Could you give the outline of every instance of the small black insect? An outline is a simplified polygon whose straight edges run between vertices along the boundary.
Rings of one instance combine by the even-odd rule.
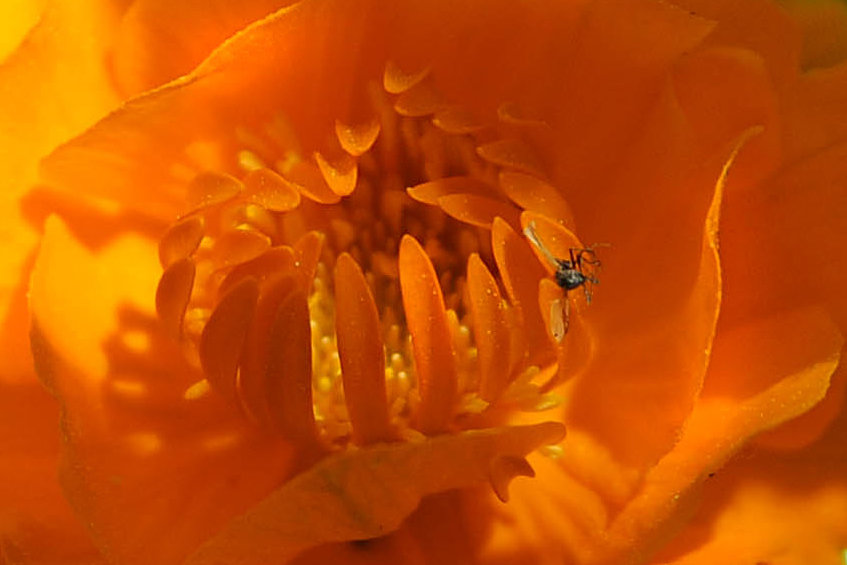
[[[598,246],[604,244],[593,244],[585,248],[569,248],[569,259],[561,259],[555,256],[541,241],[536,232],[534,223],[530,223],[523,231],[528,239],[545,257],[555,270],[555,280],[560,287],[567,291],[574,290],[582,286],[587,301],[590,305],[592,296],[591,285],[599,284],[599,280],[596,276],[601,264],[594,250]]]
[[[534,223],[530,223],[524,230],[525,235],[532,245],[537,248],[555,270],[554,277],[557,284],[567,292],[582,287],[588,305],[592,301],[592,286],[600,282],[596,276],[601,264],[594,251],[595,247],[605,244],[594,244],[585,248],[569,248],[569,259],[561,259],[557,257],[545,246],[536,233]],[[551,327],[550,331],[556,341],[561,342],[568,330],[570,313],[570,304],[566,297],[563,304],[557,304],[558,300],[551,305],[550,320]]]
[[[599,284],[599,280],[595,275],[601,264],[594,251],[594,245],[586,248],[569,248],[570,260],[560,259],[553,257],[556,268],[555,279],[558,285],[568,291],[582,287],[588,304],[591,303],[592,294],[590,285]]]

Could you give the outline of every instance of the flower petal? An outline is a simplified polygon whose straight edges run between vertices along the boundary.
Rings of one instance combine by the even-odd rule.
[[[721,47],[740,47],[764,56],[770,74],[780,83],[791,80],[797,70],[801,48],[801,34],[789,16],[782,3],[765,0],[751,0],[743,3],[728,1],[698,0],[678,0],[674,4],[717,22],[716,27],[704,43]]]
[[[484,182],[472,177],[458,176],[460,177],[446,177],[423,183],[406,189],[408,194],[417,201],[433,205],[437,205],[439,199],[445,196],[457,194],[472,194],[480,196],[493,196],[495,193],[493,187]]]
[[[239,180],[230,175],[216,172],[201,172],[191,181],[186,190],[186,205],[191,210],[210,207],[234,198],[244,189],[243,183]]]
[[[244,182],[249,200],[269,210],[282,212],[294,209],[300,204],[300,194],[291,182],[282,177],[271,169],[263,168],[248,173],[244,178]]]
[[[318,431],[315,424],[312,397],[312,364],[311,335],[307,297],[303,289],[297,287],[280,301],[269,334],[271,345],[267,365],[267,401],[269,405],[271,420],[285,437],[298,444],[311,448],[317,443]]]
[[[801,64],[804,69],[824,68],[833,66],[844,61],[847,57],[847,8],[843,3],[833,0],[817,0],[813,1],[789,0],[784,4],[794,21],[799,24],[803,32],[803,46],[801,58]]]
[[[315,158],[321,173],[325,181],[332,191],[339,196],[348,196],[355,190],[358,176],[358,170],[356,161],[348,155],[346,155],[335,163],[330,163],[322,154],[315,152]]]
[[[842,412],[840,419],[820,441],[796,453],[771,453],[750,449],[719,471],[709,475],[703,486],[702,502],[689,524],[657,557],[657,562],[679,565],[721,562],[727,555],[730,560],[740,558],[752,563],[779,559],[789,563],[843,563],[847,541],[847,472],[843,453],[843,439],[847,430],[847,419]]]
[[[240,264],[230,270],[218,288],[218,296],[222,297],[238,284],[251,277],[263,282],[279,272],[287,272],[293,270],[296,262],[294,249],[287,246],[276,246],[269,249],[259,256],[249,261]]]
[[[9,322],[0,340],[0,379],[9,380],[15,375],[29,374],[31,359],[24,353],[26,319],[25,298],[13,303],[22,273],[29,265],[37,242],[35,231],[21,214],[21,197],[36,179],[38,160],[60,143],[89,126],[118,102],[104,62],[115,20],[119,15],[110,0],[4,1],[0,16],[0,120],[3,126],[0,130],[0,176],[3,180],[3,189],[0,193],[0,224],[3,228],[0,264],[0,318]]]
[[[159,260],[164,269],[179,261],[188,258],[199,246],[204,234],[204,220],[198,216],[191,216],[174,224],[168,230],[162,237],[159,244]]]
[[[269,363],[282,336],[271,332],[275,326],[280,305],[301,283],[291,271],[273,274],[262,287],[254,315],[246,338],[239,369],[239,384],[245,406],[255,420],[263,424],[268,424],[271,417],[268,399],[266,395],[271,377],[269,373]],[[291,377],[296,380],[300,375]]]
[[[184,360],[179,345],[164,334],[153,313],[152,299],[156,286],[157,263],[155,242],[124,238],[94,254],[77,243],[57,219],[49,220],[43,244],[32,278],[33,348],[39,375],[61,402],[64,437],[61,472],[64,491],[76,511],[89,526],[98,547],[109,560],[134,565],[156,564],[179,565],[186,555],[230,519],[263,497],[291,472],[291,447],[269,436],[257,435],[221,396],[209,393],[190,400],[185,393],[203,374]]]
[[[547,339],[547,332],[538,307],[537,294],[538,284],[545,272],[531,251],[528,243],[520,236],[502,219],[495,218],[492,229],[492,246],[496,262],[507,293],[513,306],[520,308],[527,347],[528,363],[533,364],[544,365],[552,359],[552,350]]]
[[[490,229],[494,221],[498,217],[515,226],[519,223],[519,210],[510,204],[506,202],[472,194],[457,193],[438,197],[438,205],[445,213],[458,220],[474,226]]]
[[[617,234],[604,260],[602,295],[586,311],[586,316],[597,329],[596,355],[586,373],[576,382],[569,420],[576,428],[584,427],[622,463],[624,467],[647,468],[673,445],[702,385],[720,304],[721,275],[717,252],[717,225],[727,169],[751,131],[692,170],[688,165],[662,182],[670,184],[650,207],[634,202],[647,196],[634,190],[626,194],[616,190],[607,195],[630,199],[629,204],[619,203],[618,210],[638,209],[640,216],[627,221],[631,233],[620,233],[624,226],[607,224],[612,218],[602,220],[604,227]],[[672,103],[662,111],[670,113],[654,123],[656,128],[641,150],[660,140],[651,136],[664,129],[666,146],[673,135],[684,135]],[[581,470],[571,470],[602,492],[617,482],[598,476],[589,479],[593,468],[586,457],[580,461]],[[637,165],[640,170],[654,171],[658,163],[645,162]],[[607,492],[610,497],[626,499],[626,492]],[[649,404],[651,418],[642,417]]]
[[[545,167],[529,146],[520,140],[512,139],[505,139],[478,146],[477,152],[484,160],[502,167],[508,170],[513,169],[519,172],[527,173],[541,178],[545,177]]]
[[[453,348],[440,285],[432,264],[422,247],[413,237],[406,235],[401,241],[399,259],[400,283],[407,326],[412,339],[416,375],[419,383],[421,402],[417,414],[417,427],[425,433],[433,434],[445,431],[452,417],[457,393],[457,379]]]
[[[550,279],[542,279],[539,288],[539,306],[552,342],[556,348],[558,367],[556,377],[545,383],[544,388],[548,390],[559,382],[578,376],[586,369],[596,351],[596,340],[595,329],[587,324],[579,308],[575,308],[559,286]]]
[[[0,499],[3,503],[0,513],[0,553],[7,563],[67,563],[70,555],[89,565],[104,563],[100,558],[82,523],[73,512],[62,492],[56,476],[60,441],[56,428],[58,409],[55,401],[32,374],[30,382],[0,383],[0,453],[4,454],[0,460]]]
[[[733,291],[727,293],[727,325],[759,314],[796,305],[825,303],[835,312],[841,326],[847,329],[847,299],[842,291],[847,281],[843,250],[847,244],[847,233],[843,228],[843,216],[840,212],[847,204],[843,188],[847,178],[847,144],[842,143],[830,147],[781,171],[766,183],[761,192],[738,201],[727,209],[726,221],[722,227],[723,257],[727,272],[744,273],[727,280]],[[786,257],[797,263],[793,277],[786,277]],[[749,238],[750,233],[758,234],[756,238]]]
[[[336,328],[345,397],[355,440],[360,444],[367,444],[390,440],[394,435],[390,427],[385,381],[385,354],[381,337],[380,321],[373,297],[360,268],[353,258],[345,253],[337,258],[335,274]]]
[[[163,84],[189,71],[200,62],[225,39],[247,25],[284,6],[291,4],[293,0],[247,0],[236,3],[218,0],[191,1],[176,3],[158,0],[139,0],[134,2],[121,21],[113,54],[115,76],[125,96],[130,96]]]
[[[193,259],[187,258],[179,261],[168,267],[162,275],[156,294],[156,307],[157,313],[170,334],[177,339],[181,335],[183,327],[183,321],[190,298],[195,278],[196,268]]]
[[[700,538],[696,547],[670,547],[667,551],[686,549],[684,556],[660,562],[669,565],[706,565],[731,562],[762,563],[777,559],[787,563],[809,563],[839,565],[844,564],[847,515],[847,486],[841,481],[822,477],[820,466],[809,470],[807,474],[816,473],[814,479],[799,473],[795,467],[804,467],[803,462],[791,463],[761,461],[759,470],[746,465],[749,476],[730,476],[730,482],[714,481],[704,497],[708,505],[690,533],[680,543],[696,535]],[[794,488],[786,486],[787,479],[794,482]]]
[[[77,133],[118,103],[103,60],[110,38],[110,31],[118,15],[107,0],[85,0],[78,2],[62,0],[53,2],[38,13],[38,23],[28,31],[29,40],[19,44],[19,49],[5,57],[0,68],[0,84],[4,85],[1,109],[4,126],[0,143],[4,149],[3,166],[11,169],[3,171],[4,177],[18,191],[34,180],[36,161],[60,142]],[[16,17],[33,17],[30,10],[39,8],[39,3],[31,3],[24,11],[18,11]]]
[[[258,562],[283,562],[303,550],[323,543],[364,539],[382,536],[398,528],[404,518],[412,512],[424,495],[477,485],[489,481],[491,464],[500,457],[524,457],[537,446],[558,441],[564,433],[560,424],[547,423],[532,426],[479,430],[441,436],[414,443],[374,446],[330,457],[287,483],[243,516],[233,521],[216,537],[204,545],[186,561],[185,565],[228,564],[243,563],[245,559]]]
[[[506,306],[495,279],[477,254],[472,254],[468,261],[467,271],[468,293],[470,298],[474,330],[479,353],[480,379],[479,395],[488,402],[494,402],[508,385],[511,352],[510,350],[511,338],[505,311]]]
[[[830,386],[824,399],[806,413],[772,430],[762,433],[753,440],[754,445],[761,448],[782,451],[796,451],[811,444],[820,438],[830,427],[843,411],[847,394],[847,369],[842,362],[831,378]]]
[[[560,222],[570,230],[575,229],[573,214],[567,202],[559,191],[554,187],[538,178],[528,174],[511,171],[502,171],[499,176],[500,186],[509,198],[523,209],[527,211],[543,214]]]
[[[354,126],[349,126],[337,121],[335,125],[336,135],[340,144],[345,151],[354,157],[358,157],[366,152],[372,147],[380,133],[381,126],[378,121],[373,120],[368,122]]]
[[[9,0],[0,9],[0,22],[2,22],[0,29],[0,64],[4,61],[9,54],[14,52],[30,31],[38,22],[44,10],[46,2],[33,2],[17,0]]]
[[[332,176],[324,174],[318,165],[319,161],[314,162],[301,162],[295,165],[286,175],[286,179],[304,196],[318,203],[325,204],[334,204],[339,202],[341,197],[339,193],[350,189],[349,180],[351,174],[348,170],[347,176],[332,173]],[[331,178],[334,184],[338,183],[339,192],[334,191],[328,182]],[[356,169],[354,164],[353,175]]]
[[[843,142],[847,136],[847,127],[845,123],[847,100],[847,63],[843,63],[828,69],[823,69],[801,75],[785,95],[783,117],[785,132],[783,136],[786,165],[795,165]]]
[[[646,555],[653,542],[675,527],[676,516],[687,511],[693,489],[711,472],[716,470],[752,436],[802,414],[822,399],[828,388],[831,375],[839,364],[843,338],[825,314],[818,310],[808,309],[794,313],[794,327],[785,326],[783,316],[775,316],[749,327],[720,333],[716,341],[709,376],[717,382],[716,387],[727,386],[743,371],[751,374],[762,385],[754,390],[704,391],[704,397],[696,404],[677,444],[645,477],[639,492],[616,517],[609,530],[608,546],[584,561],[594,563],[618,563],[624,554]],[[815,336],[814,343],[786,349],[786,336],[796,336],[797,330]],[[769,360],[777,354],[785,361],[775,372]]]
[[[301,274],[301,280],[308,284],[313,280],[320,258],[325,235],[320,232],[314,231],[310,231],[305,234],[296,241],[293,247],[296,261],[295,266]]]
[[[674,92],[698,146],[707,151],[712,151],[748,128],[759,127],[763,130],[746,144],[744,152],[734,164],[733,179],[734,186],[751,188],[773,171],[780,157],[782,142],[779,106],[772,79],[760,55],[742,49],[712,48],[698,51],[679,62],[674,69],[673,82]],[[738,92],[745,92],[746,96],[738,96]]]
[[[837,357],[843,340],[836,328],[828,321],[826,313],[808,309],[782,311],[763,319],[757,319],[724,332],[718,338],[720,347],[710,365],[708,376],[702,392],[704,399],[745,399],[777,385],[786,374],[799,373],[813,360]],[[743,371],[745,378],[739,379],[738,374]]]
[[[235,284],[223,295],[204,327],[199,347],[200,362],[205,376],[213,388],[235,405],[238,405],[237,384],[237,371],[247,333],[253,317],[258,297],[258,284],[254,278],[248,277]]]
[[[594,219],[594,199],[620,171],[634,141],[654,120],[651,110],[662,97],[668,73],[683,55],[691,51],[713,30],[716,23],[670,3],[599,1],[588,4],[576,30],[570,32],[577,43],[575,52],[565,56],[570,62],[562,76],[548,79],[556,85],[544,84],[546,102],[556,105],[551,108],[539,105],[539,111],[557,134],[555,157],[556,169],[551,176],[552,183],[564,191],[583,229]],[[672,146],[666,139],[663,152]],[[618,93],[626,91],[628,96],[622,98]],[[590,217],[582,219],[587,211]]]
[[[44,175],[51,185],[129,203],[159,218],[178,214],[181,180],[173,176],[176,164],[185,166],[188,145],[211,139],[223,139],[204,166],[225,164],[238,151],[236,129],[247,127],[261,132],[273,121],[286,124],[281,150],[301,159],[321,150],[337,121],[356,124],[373,116],[367,97],[367,83],[381,79],[388,60],[399,60],[402,68],[420,69],[432,64],[434,83],[446,97],[492,115],[504,100],[554,113],[551,126],[567,135],[557,145],[573,154],[562,165],[591,164],[579,169],[608,170],[609,164],[588,156],[601,154],[615,160],[615,149],[606,147],[610,140],[627,138],[619,129],[630,131],[641,122],[642,109],[656,96],[658,76],[681,53],[699,43],[712,24],[669,5],[628,1],[537,5],[503,0],[483,6],[416,2],[385,6],[372,0],[354,3],[343,0],[304,1],[272,14],[226,42],[191,74],[134,101],[102,122],[83,137],[57,151],[44,164]],[[565,76],[545,71],[548,60],[571,60]],[[634,88],[623,102],[615,97],[609,83]],[[592,99],[575,99],[576,93],[609,93],[608,104]],[[456,38],[474,36],[473,46],[457,50]],[[591,144],[568,136],[581,136],[591,132]],[[586,88],[572,89],[572,84],[587,81]],[[613,24],[615,41],[611,45],[609,27]],[[632,52],[638,52],[637,64],[632,65]],[[633,17],[645,25],[632,26]]]

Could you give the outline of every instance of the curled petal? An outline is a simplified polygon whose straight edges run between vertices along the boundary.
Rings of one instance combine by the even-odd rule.
[[[414,199],[421,202],[433,205],[437,205],[439,198],[446,196],[456,194],[472,194],[480,196],[494,196],[494,188],[488,184],[476,178],[467,176],[441,178],[407,188],[407,193]]]
[[[325,204],[334,204],[340,201],[340,195],[331,189],[317,164],[309,162],[300,162],[284,175],[285,179],[304,196],[318,203]]]
[[[375,120],[356,126],[348,126],[336,120],[335,128],[338,140],[344,150],[355,158],[367,152],[373,145],[379,135],[381,127],[379,122]]]
[[[204,172],[196,176],[187,187],[187,205],[189,209],[196,209],[208,207],[232,199],[244,189],[243,184],[237,179],[227,174],[214,172]]]
[[[295,264],[295,254],[293,248],[286,246],[277,246],[269,249],[254,259],[240,264],[230,270],[218,288],[218,295],[223,296],[238,284],[251,277],[261,282],[275,275],[292,271]]]
[[[535,472],[525,458],[512,456],[506,456],[495,459],[491,464],[491,483],[499,499],[503,502],[509,502],[508,485],[516,476],[535,477]]]
[[[536,177],[528,174],[512,171],[502,171],[499,176],[500,186],[510,199],[526,211],[539,213],[556,220],[573,231],[575,224],[573,214],[568,203],[562,195],[555,187]]]
[[[300,202],[300,194],[294,185],[271,169],[263,168],[248,172],[244,179],[245,191],[250,202],[257,204],[268,210],[281,212],[296,209]]]
[[[512,225],[518,225],[519,210],[506,202],[471,194],[452,194],[438,198],[438,204],[444,212],[458,220],[474,226],[490,229],[495,218],[501,218]]]
[[[445,108],[437,112],[433,117],[433,124],[448,133],[459,134],[466,134],[476,132],[484,128],[487,124],[472,112],[463,108],[454,106]]]
[[[271,247],[271,240],[263,233],[249,229],[234,229],[225,232],[221,237],[217,239],[212,250],[212,256],[219,268],[226,268],[253,260],[259,257]]]
[[[348,196],[355,190],[358,176],[358,170],[356,160],[348,156],[334,163],[330,163],[321,153],[315,153],[315,158],[318,166],[325,181],[332,191],[339,196]]]
[[[202,218],[197,216],[191,216],[171,226],[159,242],[159,259],[164,269],[175,263],[190,256],[200,244],[204,233],[204,223]]]
[[[540,178],[545,178],[545,168],[539,158],[528,145],[519,140],[511,139],[506,139],[479,146],[476,152],[485,160],[496,165],[534,175]]]
[[[395,94],[400,94],[410,89],[425,79],[431,70],[427,67],[416,72],[406,72],[399,67],[396,63],[389,61],[386,66],[383,76],[383,86],[388,93]]]

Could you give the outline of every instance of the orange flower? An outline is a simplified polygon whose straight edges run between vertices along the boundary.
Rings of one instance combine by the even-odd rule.
[[[49,219],[31,284],[33,350],[42,379],[63,404],[65,492],[107,559],[116,563],[465,562],[646,563],[691,516],[700,489],[728,459],[757,435],[760,447],[799,449],[813,443],[840,413],[844,379],[837,372],[843,342],[844,64],[774,3],[679,2],[685,8],[646,0],[557,3],[306,0],[264,17],[221,45],[190,74],[141,96],[56,151],[42,164],[48,186],[31,199],[35,211],[63,202],[63,217]],[[174,73],[161,52],[117,49],[115,75],[133,92]],[[726,482],[761,509],[767,496],[747,498],[745,465],[729,464]],[[822,548],[836,553],[847,544],[835,515]],[[838,500],[847,486],[837,473],[818,484]]]

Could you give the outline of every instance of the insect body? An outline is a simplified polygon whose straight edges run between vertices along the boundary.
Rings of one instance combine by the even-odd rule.
[[[582,287],[586,298],[586,302],[590,304],[592,296],[590,285],[598,284],[599,281],[594,274],[585,272],[588,264],[595,273],[601,264],[597,258],[592,246],[587,248],[569,248],[570,260],[554,258],[556,268],[555,279],[558,285],[567,291]]]
[[[534,223],[530,223],[524,230],[526,237],[544,256],[555,270],[555,280],[560,287],[567,291],[583,288],[587,303],[591,302],[592,295],[590,286],[599,283],[596,274],[601,264],[597,258],[594,249],[600,244],[595,244],[585,248],[569,248],[569,259],[559,259],[545,246],[536,233]]]
[[[600,244],[596,244],[583,248],[570,248],[568,259],[561,259],[555,256],[542,242],[535,231],[535,224],[531,222],[524,230],[524,234],[530,242],[546,259],[555,270],[554,278],[557,284],[567,292],[582,287],[586,299],[586,303],[590,304],[592,297],[592,286],[600,282],[596,275],[601,264],[593,249]],[[552,304],[550,317],[552,334],[557,341],[561,341],[568,330],[570,305],[566,297],[563,305]]]

